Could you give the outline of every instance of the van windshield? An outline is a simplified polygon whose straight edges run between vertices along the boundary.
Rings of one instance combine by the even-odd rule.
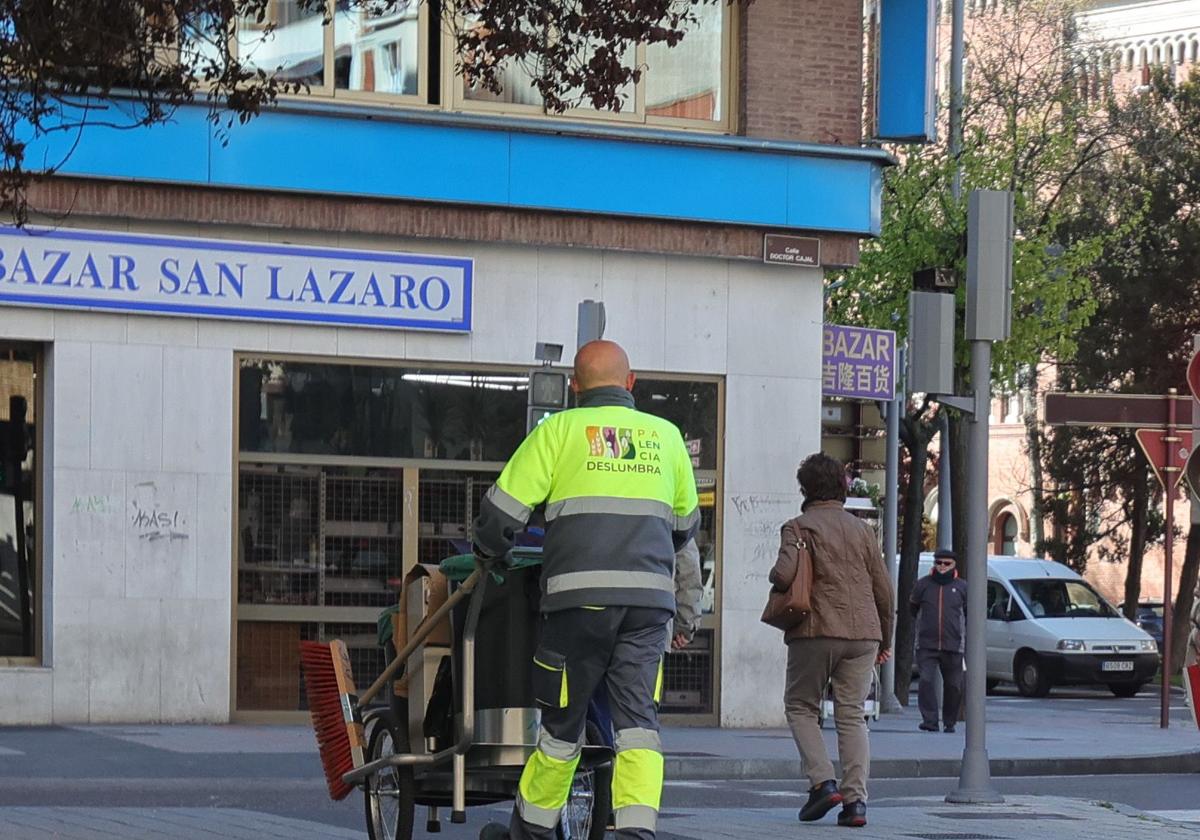
[[[1087,584],[1082,581],[1040,578],[1014,581],[1015,589],[1033,617],[1074,618],[1116,617],[1117,613]]]

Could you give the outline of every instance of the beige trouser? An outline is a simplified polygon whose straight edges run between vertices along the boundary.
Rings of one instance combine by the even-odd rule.
[[[825,638],[796,639],[788,644],[787,683],[785,697],[785,713],[801,756],[811,787],[834,778],[834,770],[824,743],[818,722],[819,708],[827,684],[832,681],[838,747],[843,773],[841,789],[846,802],[866,802],[870,758],[867,726],[864,715],[864,704],[870,690],[872,674],[879,646],[877,641]]]

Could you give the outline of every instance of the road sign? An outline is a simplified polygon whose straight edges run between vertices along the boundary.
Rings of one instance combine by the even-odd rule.
[[[1097,426],[1124,428],[1166,428],[1168,419],[1168,397],[1159,395],[1145,395],[1106,393],[1074,393],[1050,392],[1045,395],[1045,421],[1048,425]],[[1175,396],[1175,426],[1187,428],[1192,426],[1192,399],[1187,397]]]
[[[1189,459],[1192,449],[1192,431],[1176,429],[1169,436],[1167,430],[1142,428],[1135,432],[1136,439],[1154,470],[1157,478],[1166,490],[1173,491],[1183,476],[1182,465]]]

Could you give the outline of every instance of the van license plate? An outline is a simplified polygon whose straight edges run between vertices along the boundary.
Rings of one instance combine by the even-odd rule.
[[[1134,663],[1131,661],[1104,661],[1102,664],[1102,670],[1107,672],[1134,671]]]

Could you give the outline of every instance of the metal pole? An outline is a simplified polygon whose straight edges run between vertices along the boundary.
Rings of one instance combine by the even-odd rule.
[[[962,196],[962,170],[961,157],[963,141],[963,70],[965,47],[964,24],[964,0],[952,0],[950,90],[949,135],[950,154],[956,166],[952,185],[953,195],[956,200]]]
[[[1167,729],[1170,724],[1170,685],[1173,627],[1172,587],[1174,536],[1174,500],[1177,474],[1179,467],[1175,465],[1179,439],[1176,434],[1176,402],[1177,388],[1167,388],[1168,415],[1166,433],[1164,437],[1167,453],[1164,469],[1165,523],[1163,618],[1164,622],[1162,676],[1160,698],[1160,728]]]
[[[892,584],[892,591],[896,593],[898,586],[897,529],[899,486],[899,420],[905,406],[905,387],[901,384],[892,400],[886,404],[886,433],[885,474],[883,524],[885,561]],[[901,708],[895,696],[895,656],[881,666],[881,711],[887,713],[898,712]],[[905,348],[900,348],[897,353],[897,371],[905,370]]]
[[[971,345],[971,381],[974,387],[974,410],[969,426],[966,557],[968,592],[966,655],[966,740],[962,761],[958,788],[945,798],[948,803],[1000,803],[1004,799],[992,785],[986,743],[986,621],[982,620],[987,613],[987,536],[989,423],[991,360],[991,343],[987,340],[972,340]]]
[[[953,522],[952,518],[953,504],[951,490],[951,480],[952,458],[949,440],[949,415],[943,408],[938,417],[939,428],[938,432],[940,455],[938,470],[938,495],[937,548],[951,550],[953,546]]]

